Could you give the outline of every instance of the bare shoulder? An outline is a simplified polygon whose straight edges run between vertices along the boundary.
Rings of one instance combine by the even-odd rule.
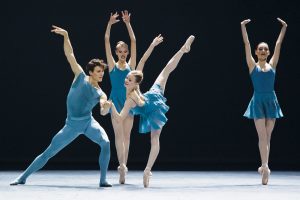
[[[268,64],[268,68],[272,69],[276,69],[276,65],[274,63],[270,62]]]

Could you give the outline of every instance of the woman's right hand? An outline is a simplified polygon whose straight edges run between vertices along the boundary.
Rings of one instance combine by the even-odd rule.
[[[117,19],[119,15],[117,12],[113,14],[112,12],[110,16],[109,22],[111,25],[116,23],[120,21],[120,20]]]
[[[248,19],[245,19],[247,20],[243,20],[241,23],[241,25],[245,25],[244,26],[250,22],[252,20]]]
[[[103,109],[107,109],[111,108],[112,104],[112,101],[110,100],[106,101],[103,103]]]

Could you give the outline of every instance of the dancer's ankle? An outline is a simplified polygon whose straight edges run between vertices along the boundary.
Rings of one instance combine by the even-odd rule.
[[[263,168],[269,168],[267,163],[264,163],[260,166]]]
[[[151,168],[150,167],[146,167],[144,171],[145,172],[151,172]]]

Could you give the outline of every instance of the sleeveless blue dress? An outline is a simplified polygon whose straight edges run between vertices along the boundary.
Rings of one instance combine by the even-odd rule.
[[[266,118],[271,119],[283,117],[283,115],[280,107],[274,90],[275,74],[276,73],[274,69],[272,67],[268,72],[264,72],[258,67],[256,65],[250,75],[254,89],[254,93],[252,98],[245,113],[244,112],[244,116],[250,119],[259,119]]]
[[[152,131],[150,130],[157,130],[162,129],[162,128],[165,124],[167,122],[167,118],[165,115],[169,108],[170,107],[165,104],[166,100],[166,99],[163,95],[163,91],[159,84],[154,84],[149,91],[143,94],[145,99],[145,104],[141,107],[137,106],[131,109],[136,115],[140,115],[139,128],[139,132],[142,133],[147,133]]]
[[[123,70],[121,70],[115,65],[113,69],[109,74],[110,74],[111,86],[111,91],[109,99],[111,99],[115,106],[118,112],[121,112],[122,109],[126,100],[126,89],[124,85],[124,82],[127,75],[131,70],[128,64],[126,64],[126,68]]]

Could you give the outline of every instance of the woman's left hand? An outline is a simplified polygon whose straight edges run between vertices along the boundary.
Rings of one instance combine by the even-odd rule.
[[[130,23],[130,18],[131,14],[126,10],[124,11],[122,11],[122,17],[123,21],[127,24],[128,23]]]
[[[276,19],[283,25],[281,26],[287,27],[287,23],[281,19],[279,18]]]

